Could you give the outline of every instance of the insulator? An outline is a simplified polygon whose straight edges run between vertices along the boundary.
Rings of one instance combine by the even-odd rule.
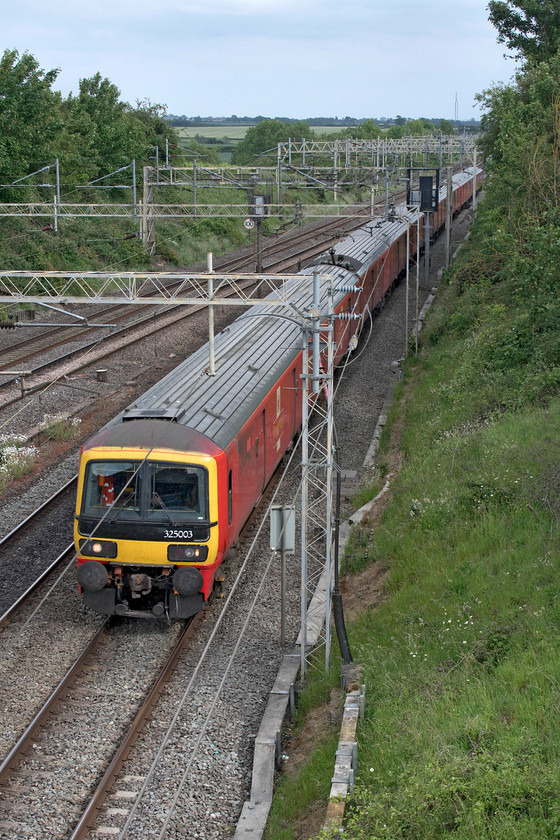
[[[362,316],[359,314],[357,314],[349,312],[348,313],[344,312],[339,314],[336,317],[340,320],[360,320]]]
[[[346,285],[342,285],[337,287],[337,291],[341,292],[345,292],[356,293],[363,291],[363,287],[354,286]]]
[[[11,329],[15,329],[15,322],[11,321],[0,321],[0,329],[6,329],[4,330]]]

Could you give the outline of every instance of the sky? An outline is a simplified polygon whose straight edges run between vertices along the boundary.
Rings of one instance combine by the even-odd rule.
[[[504,58],[504,46],[497,43],[496,31],[488,21],[487,0],[255,0],[65,0],[0,0],[0,48],[32,53],[43,70],[61,69],[53,88],[65,95],[78,92],[80,80],[98,72],[117,86],[123,100],[134,106],[140,100],[166,106],[169,114],[193,116],[283,116],[298,119],[321,116],[384,117],[436,117],[467,120],[481,116],[474,95],[500,82],[508,83],[515,71],[515,61]]]

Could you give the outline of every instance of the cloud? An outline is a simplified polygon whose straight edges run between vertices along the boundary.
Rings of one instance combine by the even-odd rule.
[[[68,0],[9,0],[0,0],[0,48],[31,52],[44,69],[62,68],[57,84],[64,94],[77,91],[79,80],[100,72],[120,89],[124,100],[134,104],[137,99],[167,104],[171,113],[217,115],[236,113],[302,117],[316,115],[390,116],[400,113],[410,116],[453,116],[455,92],[460,96],[460,116],[471,117],[474,93],[488,87],[494,80],[508,79],[514,69],[512,62],[506,64],[487,16],[486,0],[355,0],[343,4],[338,0],[157,0],[99,0],[89,4]]]

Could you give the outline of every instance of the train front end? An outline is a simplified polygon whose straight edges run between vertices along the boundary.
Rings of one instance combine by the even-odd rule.
[[[144,617],[188,618],[200,610],[212,592],[216,571],[221,561],[218,500],[218,481],[219,459],[214,452],[194,451],[171,450],[167,447],[110,445],[111,429],[101,432],[85,445],[81,456],[74,532],[78,566],[78,581],[85,604],[99,614]]]

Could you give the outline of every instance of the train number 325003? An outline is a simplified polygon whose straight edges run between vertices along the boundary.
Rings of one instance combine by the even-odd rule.
[[[191,530],[164,530],[164,539],[184,539],[186,540],[193,539],[194,532]]]

